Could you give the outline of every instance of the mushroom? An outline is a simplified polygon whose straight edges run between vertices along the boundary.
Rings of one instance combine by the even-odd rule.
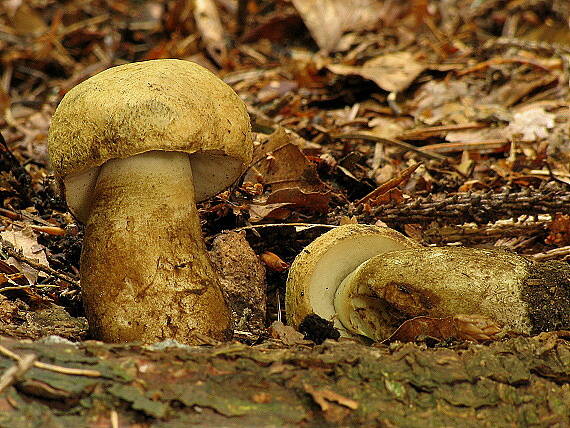
[[[87,317],[94,337],[111,342],[137,341],[154,342],[169,338],[188,343],[195,342],[201,334],[222,340],[230,337],[232,328],[229,309],[219,286],[219,279],[206,253],[195,203],[222,191],[236,180],[250,161],[253,149],[249,119],[245,105],[231,88],[204,68],[188,61],[165,59],[126,64],[108,69],[79,84],[65,95],[54,114],[48,138],[50,162],[72,213],[86,225],[81,261],[81,284]]]
[[[302,250],[293,263],[289,272],[286,288],[286,310],[288,323],[297,329],[307,315],[315,314],[327,320],[334,320],[334,325],[344,337],[352,335],[346,328],[336,317],[337,311],[334,304],[335,294],[343,279],[361,264],[372,257],[393,251],[417,248],[421,246],[393,229],[385,227],[356,224],[348,224],[334,229],[322,235]],[[361,316],[367,316],[361,312]]]
[[[570,267],[563,262],[536,263],[514,253],[498,249],[489,250],[455,247],[421,247],[384,251],[364,261],[355,268],[351,248],[347,245],[341,248],[329,232],[305,248],[311,254],[301,253],[292,265],[287,287],[288,316],[291,323],[296,326],[300,323],[299,319],[313,312],[327,319],[333,318],[344,336],[365,336],[377,341],[389,338],[404,321],[419,316],[439,318],[460,317],[460,325],[467,337],[487,337],[477,330],[486,326],[480,319],[488,319],[502,326],[505,330],[528,334],[570,328]],[[334,267],[334,274],[325,279],[306,279],[324,272],[323,264]],[[327,311],[323,310],[323,301],[315,297],[307,302],[300,300],[303,293],[313,296],[327,296]],[[343,236],[353,230],[343,232],[343,226],[334,230],[335,236]],[[393,230],[392,235],[403,237]],[[319,251],[310,251],[313,245]],[[352,246],[356,244],[358,238],[354,238]],[[332,294],[333,304],[329,302]]]
[[[394,252],[383,256],[376,256],[363,263],[343,280],[336,293],[335,303],[341,323],[352,332],[381,340],[398,327],[402,318],[409,319],[418,316],[444,318],[459,315],[481,315],[490,319],[502,326],[504,330],[527,334],[570,327],[570,269],[562,263],[538,264],[512,252],[496,249],[489,250],[457,247],[433,247]],[[367,307],[361,303],[370,295],[389,304],[393,318],[373,312],[374,316],[365,323],[353,313]],[[383,333],[376,325],[389,327]],[[545,292],[553,296],[540,295]]]

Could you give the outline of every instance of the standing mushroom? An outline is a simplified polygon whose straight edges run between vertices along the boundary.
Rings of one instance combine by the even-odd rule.
[[[127,64],[106,70],[76,86],[63,98],[53,117],[48,139],[50,160],[72,213],[86,225],[81,262],[81,283],[86,313],[94,336],[105,341],[115,342],[132,341],[154,342],[169,338],[189,343],[196,341],[195,333],[223,340],[231,336],[230,313],[219,285],[219,279],[208,258],[203,240],[195,202],[212,196],[232,184],[250,161],[253,148],[248,115],[244,104],[231,88],[207,70],[189,61],[166,59]]]

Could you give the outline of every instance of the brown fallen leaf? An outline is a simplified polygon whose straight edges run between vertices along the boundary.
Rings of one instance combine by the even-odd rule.
[[[38,243],[34,233],[29,229],[25,229],[21,230],[8,230],[0,232],[0,239],[9,242],[16,250],[21,251],[24,256],[44,266],[49,266],[46,256],[44,247],[39,244]],[[39,271],[26,263],[22,263],[13,257],[9,257],[6,262],[23,273],[28,280],[30,284],[35,284],[39,275]]]
[[[275,339],[281,340],[284,344],[290,346],[298,344],[311,344],[312,342],[304,339],[304,335],[293,328],[293,327],[285,325],[280,321],[275,321],[269,328],[270,335]]]
[[[411,53],[407,52],[397,52],[376,57],[366,62],[361,66],[354,66],[339,64],[331,64],[326,67],[335,74],[346,75],[358,75],[375,83],[382,89],[391,92],[400,92],[408,88],[413,81],[425,70],[426,66],[416,61]]]
[[[27,3],[23,2],[16,10],[14,10],[10,20],[16,33],[22,35],[39,35],[47,31],[48,27],[42,18],[40,13],[30,7]],[[11,2],[2,2],[6,4]]]
[[[570,245],[570,215],[556,214],[553,220],[549,226],[549,232],[550,232],[545,241],[547,244],[551,244],[559,246],[563,246]]]
[[[287,206],[291,208],[306,208],[316,212],[326,212],[331,198],[330,191],[318,175],[315,162],[311,161],[303,152],[298,145],[290,142],[296,140],[284,131],[276,131],[254,154],[254,159],[258,159],[256,167],[250,169],[245,179],[253,182],[260,181],[272,191],[267,198],[250,207],[250,213],[254,221],[258,221],[264,218],[275,218],[276,215],[282,218],[287,218],[288,214],[282,210],[275,210]],[[266,205],[265,210],[259,207]]]
[[[283,272],[289,268],[289,264],[283,260],[277,255],[274,252],[266,251],[260,255],[261,261],[271,270],[277,272]]]
[[[488,317],[480,315],[455,315],[457,316],[442,318],[436,318],[424,316],[419,316],[406,321],[387,339],[383,342],[388,343],[395,341],[410,342],[415,340],[420,336],[429,336],[441,340],[445,340],[453,338],[478,342],[491,340],[495,340],[502,329],[495,321]]]
[[[381,19],[383,14],[383,3],[376,0],[292,0],[293,3],[320,49],[328,53],[334,51],[339,44],[342,35],[345,31],[354,30],[360,30],[371,27]]]
[[[331,196],[330,192],[306,192],[297,187],[282,189],[272,192],[267,199],[267,204],[286,203],[290,203],[293,207],[300,208],[306,208],[316,212],[327,213]]]
[[[266,219],[283,220],[288,218],[291,214],[291,209],[294,204],[288,203],[276,203],[272,204],[254,204],[250,205],[249,210],[250,217],[249,220],[252,223],[256,223],[262,221]]]
[[[194,0],[194,16],[198,30],[209,54],[216,63],[220,66],[224,66],[227,61],[227,52],[224,37],[224,32],[216,5],[212,0]]]
[[[273,191],[285,188],[291,188],[298,187],[306,191],[318,191],[322,190],[326,187],[319,177],[316,170],[316,165],[308,159],[306,155],[295,144],[286,144],[265,155],[264,159],[259,162],[257,166],[257,170],[263,178],[264,184],[271,185]]]

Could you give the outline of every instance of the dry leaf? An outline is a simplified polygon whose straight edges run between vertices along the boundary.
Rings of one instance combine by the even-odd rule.
[[[283,80],[272,80],[265,86],[261,88],[257,94],[257,97],[260,102],[265,103],[269,102],[286,94],[297,90],[299,85],[297,81]]]
[[[548,244],[562,246],[570,245],[570,215],[556,214],[553,221],[549,224],[549,232],[550,232],[545,241]]]
[[[287,218],[291,215],[291,210],[286,207],[292,208],[293,204],[289,203],[275,203],[273,204],[269,204],[263,205],[259,204],[254,204],[250,205],[249,212],[250,216],[249,221],[252,223],[256,223],[261,221],[267,219],[283,220]]]
[[[358,220],[356,216],[349,217],[347,216],[341,216],[339,223],[339,225],[354,224],[358,224]]]
[[[224,31],[220,19],[217,8],[213,0],[195,0],[194,7],[194,16],[198,30],[209,54],[216,62],[218,65],[223,66],[227,61],[227,52],[224,37]]]
[[[437,123],[464,123],[468,122],[475,116],[474,101],[471,96],[476,90],[469,86],[463,81],[431,81],[425,84],[419,89],[415,98],[416,107],[412,112],[415,119],[429,125],[433,125]]]
[[[38,244],[37,240],[33,232],[27,229],[21,230],[8,230],[0,232],[0,238],[12,244],[15,249],[22,252],[23,256],[32,260],[44,266],[48,266],[48,262],[46,257],[44,248]],[[22,272],[28,280],[30,284],[36,284],[39,272],[39,271],[24,263],[20,262],[11,256],[5,261],[10,265]]]
[[[331,194],[327,191],[323,192],[306,192],[297,187],[282,189],[272,192],[267,199],[266,204],[288,203],[297,208],[306,208],[315,212],[327,213],[331,198]]]
[[[337,48],[341,39],[343,32],[351,30],[359,30],[367,28],[377,23],[382,17],[383,4],[376,0],[293,0],[293,3],[320,49],[326,52],[332,52]]]
[[[275,321],[269,328],[269,332],[273,338],[280,340],[286,345],[290,346],[298,344],[310,344],[311,342],[304,339],[304,335],[293,328],[293,327],[285,325],[280,321]]]
[[[555,115],[547,112],[541,107],[537,107],[520,112],[515,113],[513,119],[505,131],[508,136],[513,140],[517,140],[527,142],[534,142],[534,141],[547,138],[549,134],[548,130],[553,128],[555,123]]]
[[[258,165],[257,170],[262,176],[266,185],[271,185],[273,192],[280,189],[297,187],[307,191],[318,191],[324,189],[324,184],[320,179],[317,173],[315,164],[308,159],[296,145],[290,144],[286,144],[267,155]]]
[[[366,62],[361,66],[351,66],[339,64],[328,65],[327,68],[334,73],[342,75],[358,75],[374,82],[381,88],[389,92],[399,92],[405,90],[416,79],[418,75],[424,71],[426,66],[416,61],[411,53],[407,52],[398,52],[377,57]]]
[[[277,272],[282,272],[289,268],[289,264],[281,259],[279,256],[274,253],[269,251],[266,251],[260,255],[261,261],[271,270]]]
[[[36,36],[44,33],[48,28],[40,14],[25,3],[22,3],[15,11],[13,17],[11,18],[11,22],[16,33],[22,35],[27,35]]]

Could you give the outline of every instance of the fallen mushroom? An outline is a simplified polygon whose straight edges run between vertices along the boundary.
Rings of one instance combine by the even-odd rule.
[[[344,335],[364,335],[377,341],[388,339],[404,321],[420,316],[444,318],[461,316],[459,326],[467,337],[491,337],[496,333],[493,323],[501,325],[505,330],[528,334],[570,328],[570,269],[567,264],[560,262],[536,263],[510,252],[499,250],[487,250],[452,247],[436,248],[413,248],[382,253],[365,261],[354,270],[348,261],[350,271],[342,278],[337,277],[321,290],[321,295],[334,295],[334,301],[327,313],[314,304],[314,312],[327,319],[335,317]],[[299,257],[292,266],[306,277],[317,271],[305,262],[304,267],[299,265],[307,255]],[[326,259],[326,265],[336,265],[339,272],[351,253],[340,257]],[[299,298],[288,295],[291,313],[290,321],[294,326],[297,322],[297,310],[293,306]],[[304,291],[291,281],[291,293],[308,292],[318,296],[319,291],[306,285]],[[317,254],[316,259],[311,260],[311,266],[316,266],[323,262],[322,255]],[[324,234],[319,240],[329,243],[329,251],[334,249]],[[300,273],[291,271],[290,279],[296,278]],[[311,310],[303,306],[303,314]],[[334,232],[340,235],[339,227]]]
[[[420,245],[394,230],[386,227],[356,224],[348,224],[336,228],[322,235],[301,251],[290,268],[286,289],[286,310],[288,323],[297,329],[307,315],[315,314],[327,320],[334,320],[336,328],[345,336],[351,335],[336,317],[336,310],[334,306],[335,293],[342,280],[362,263],[375,256],[391,251],[420,248]]]
[[[335,304],[340,321],[352,332],[380,340],[387,337],[379,326],[397,328],[401,322],[402,316],[408,319],[419,315],[442,318],[462,314],[474,314],[486,316],[501,325],[505,330],[529,334],[552,329],[570,328],[570,270],[562,264],[539,265],[540,269],[531,261],[514,253],[500,250],[489,250],[455,247],[425,248],[395,252],[382,256],[376,256],[361,265],[343,280],[336,293]],[[370,296],[383,302],[388,302],[397,316],[391,319],[384,314],[379,314],[367,303]],[[533,296],[546,286],[557,291],[553,299],[549,299],[549,310],[545,312]],[[560,284],[553,283],[548,272],[548,267],[562,275]],[[359,311],[370,311],[371,315],[366,319],[353,315]]]
[[[111,342],[135,341],[154,342],[169,338],[192,344],[200,334],[223,340],[231,336],[230,313],[204,246],[195,201],[206,199],[232,184],[250,161],[253,148],[248,115],[244,104],[231,88],[207,70],[189,61],[166,59],[127,64],[106,70],[76,86],[66,94],[54,114],[48,140],[50,160],[72,213],[86,225],[83,251],[81,257],[81,284],[86,312],[94,337]]]

